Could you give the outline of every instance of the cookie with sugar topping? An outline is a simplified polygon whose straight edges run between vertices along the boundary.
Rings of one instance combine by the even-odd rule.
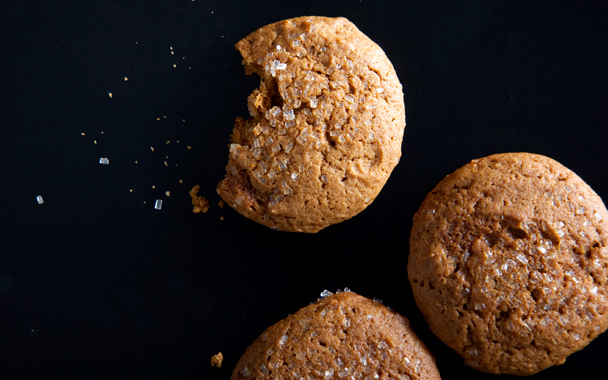
[[[270,327],[248,348],[235,367],[231,380],[301,379],[318,380],[343,379],[353,379],[439,380],[440,376],[433,357],[425,346],[414,333],[407,319],[377,302],[347,291],[333,295],[329,295],[315,303],[301,309]],[[322,295],[331,294],[325,290]]]
[[[232,135],[225,178],[218,186],[218,192],[224,201],[240,213],[257,222],[277,230],[296,232],[316,232],[330,225],[349,219],[363,210],[376,198],[401,156],[401,146],[405,124],[405,113],[402,88],[392,65],[380,47],[373,42],[345,18],[310,17],[290,19],[264,26],[237,43],[236,48],[241,53],[247,74],[257,73],[261,78],[260,86],[248,97],[249,119],[237,118]]]
[[[416,301],[432,330],[440,339],[464,358],[467,365],[484,372],[523,375],[532,374],[554,365],[562,364],[571,353],[582,349],[608,327],[608,212],[600,197],[575,173],[548,157],[526,153],[505,153],[473,160],[445,178],[428,194],[414,218],[410,241],[408,273]]]

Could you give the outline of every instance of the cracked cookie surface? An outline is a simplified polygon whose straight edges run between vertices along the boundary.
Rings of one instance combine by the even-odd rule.
[[[416,301],[432,330],[440,339],[463,357],[467,365],[484,372],[529,375],[551,366],[563,363],[568,355],[583,348],[607,328],[608,322],[608,212],[600,197],[577,175],[557,162],[545,156],[525,153],[505,153],[474,160],[446,177],[427,196],[414,218],[410,241],[408,273]]]
[[[231,380],[299,379],[319,380],[346,379],[370,380],[377,379],[412,380],[439,380],[440,376],[432,355],[413,331],[407,319],[377,302],[348,291],[334,294],[330,295],[300,310],[270,327],[252,343],[235,367]]]
[[[382,49],[344,18],[311,17],[284,20],[261,28],[235,44],[241,54],[247,74],[258,74],[261,78],[260,86],[248,97],[249,119],[238,118],[232,133],[225,179],[218,186],[218,192],[224,201],[241,214],[273,229],[295,232],[316,232],[328,226],[348,219],[362,211],[375,199],[401,157],[401,146],[405,124],[405,112],[402,89],[394,69]]]

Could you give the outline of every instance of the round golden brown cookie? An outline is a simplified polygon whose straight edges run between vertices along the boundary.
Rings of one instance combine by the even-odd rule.
[[[270,327],[248,348],[235,367],[231,380],[305,379],[312,380],[353,379],[359,380],[388,379],[403,380],[440,379],[433,356],[413,332],[407,319],[377,302],[347,291],[324,297],[325,298],[300,310]]]
[[[405,117],[402,88],[394,69],[382,49],[344,18],[302,17],[270,24],[257,30],[235,45],[242,56],[247,75],[255,73],[261,76],[261,85],[248,98],[249,117],[246,121],[238,117],[232,135],[226,177],[218,186],[218,194],[233,208],[250,219],[277,230],[297,232],[316,232],[328,226],[348,219],[365,209],[376,197],[400,159]]]
[[[568,355],[581,349],[607,328],[608,213],[599,196],[576,174],[552,159],[539,155],[523,153],[508,153],[494,155],[472,161],[444,179],[427,196],[414,218],[410,242],[408,273],[416,301],[433,331],[440,339],[464,358],[467,365],[484,372],[529,375],[554,365],[562,364]]]

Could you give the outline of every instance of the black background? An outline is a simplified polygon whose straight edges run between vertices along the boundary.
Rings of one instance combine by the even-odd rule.
[[[476,372],[431,334],[413,300],[406,273],[411,218],[425,196],[441,178],[473,159],[498,152],[525,151],[548,155],[576,172],[601,196],[608,196],[606,137],[607,64],[607,2],[597,1],[543,2],[457,1],[425,2],[365,0],[281,2],[174,0],[126,1],[10,1],[0,4],[1,68],[0,207],[0,378],[34,379],[228,379],[240,355],[265,328],[316,299],[321,291],[347,287],[364,296],[378,298],[410,318],[416,331],[434,353],[443,378],[491,379],[495,376]],[[302,15],[346,16],[385,50],[404,86],[407,120],[402,159],[376,201],[357,217],[312,235],[274,232],[243,217],[227,207],[219,208],[215,187],[223,177],[234,118],[247,115],[246,99],[260,79],[246,76],[233,44],[264,24]],[[608,337],[604,334],[561,366],[544,371],[533,378],[554,380],[603,373]],[[188,192],[197,183],[213,207],[205,214],[192,214]],[[220,351],[226,356],[222,368],[210,368],[210,357]],[[161,211],[153,209],[156,198],[164,201]],[[108,157],[110,165],[99,165],[99,157]],[[44,205],[36,204],[36,195],[43,195]]]

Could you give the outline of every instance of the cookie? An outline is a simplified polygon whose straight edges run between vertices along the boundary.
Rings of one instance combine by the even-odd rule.
[[[300,310],[270,327],[248,348],[235,367],[231,380],[303,379],[312,380],[351,379],[362,380],[385,379],[405,380],[440,379],[434,358],[425,346],[413,332],[407,319],[377,302],[348,291],[330,295]],[[331,294],[325,290],[322,295]]]
[[[247,74],[257,73],[261,78],[260,86],[248,98],[249,117],[246,121],[238,117],[232,134],[225,179],[219,183],[217,190],[223,200],[242,215],[273,229],[294,232],[316,232],[328,226],[348,219],[361,212],[376,198],[401,156],[401,146],[405,124],[405,112],[402,89],[394,69],[382,49],[344,18],[300,17],[264,26],[237,43],[236,48],[241,53]]]
[[[575,173],[548,157],[524,152],[493,155],[470,162],[442,180],[426,198],[414,218],[410,241],[408,273],[416,302],[433,331],[441,340],[464,358],[466,364],[481,371],[499,374],[529,375],[554,365],[562,364],[570,354],[583,348],[608,327],[607,279],[608,259],[608,213],[600,197]]]

